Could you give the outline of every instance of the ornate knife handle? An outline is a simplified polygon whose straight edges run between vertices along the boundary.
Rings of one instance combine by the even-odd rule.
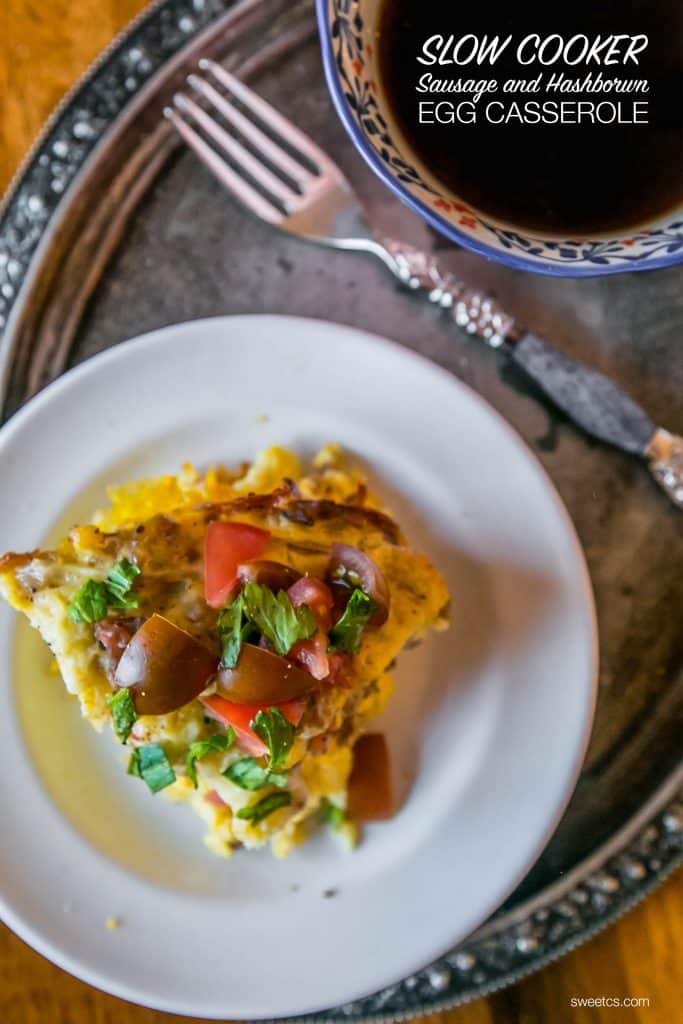
[[[674,503],[683,509],[683,437],[673,435],[663,429],[658,429],[651,439],[645,450],[645,455],[649,463],[649,467],[656,481],[668,495]]]
[[[437,258],[396,240],[384,240],[383,245],[393,274],[409,289],[426,291],[430,301],[451,314],[456,324],[469,334],[479,338],[494,348],[506,347],[512,358],[557,406],[587,433],[624,451],[644,457],[655,480],[676,506],[683,510],[683,439],[656,426],[644,410],[605,375],[559,352],[542,339],[527,332],[491,297],[467,286],[451,275],[441,271]]]
[[[450,311],[457,325],[470,334],[478,336],[493,348],[499,348],[507,342],[514,342],[521,333],[514,319],[491,297],[466,285],[449,273],[443,273],[435,257],[396,240],[388,239],[382,242],[395,263],[395,273],[406,286],[414,290],[423,289],[427,291],[429,300],[439,307]]]

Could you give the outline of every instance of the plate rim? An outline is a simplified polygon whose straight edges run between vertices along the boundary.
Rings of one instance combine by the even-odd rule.
[[[534,853],[505,888],[506,893],[511,892],[535,861],[557,827],[575,788],[585,756],[593,725],[598,685],[598,635],[594,599],[586,562],[570,516],[551,480],[538,458],[501,414],[476,392],[442,367],[405,346],[368,331],[315,318],[257,314],[243,314],[234,316],[216,316],[181,322],[150,331],[111,347],[86,360],[59,377],[28,402],[0,428],[0,458],[32,418],[54,402],[76,382],[87,380],[88,375],[101,373],[112,363],[129,359],[131,350],[163,344],[168,335],[202,330],[207,325],[215,327],[222,324],[251,326],[257,321],[273,329],[278,324],[293,327],[306,325],[313,331],[325,331],[355,337],[359,342],[383,351],[407,364],[419,365],[426,373],[439,380],[481,409],[482,413],[495,423],[543,485],[543,492],[552,502],[571,548],[572,559],[580,586],[590,664],[586,689],[586,711],[581,730],[581,741],[574,752],[571,772],[565,782],[562,799],[556,806],[552,819],[534,847]],[[18,935],[53,962],[85,981],[124,999],[140,998],[87,968],[83,970],[70,956],[64,956],[48,941],[35,941],[36,935],[10,912],[2,898],[3,918]],[[186,1008],[158,1002],[152,1005],[170,1012],[191,1012]],[[317,1019],[328,1011],[301,1011],[296,1016]]]

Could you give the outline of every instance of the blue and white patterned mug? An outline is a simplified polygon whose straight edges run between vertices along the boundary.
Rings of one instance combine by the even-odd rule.
[[[449,239],[486,257],[517,268],[555,276],[579,277],[660,268],[683,262],[683,207],[624,234],[571,238],[537,235],[483,214],[451,192],[435,178],[404,141],[383,91],[374,41],[381,4],[376,0],[316,0],[323,59],[327,82],[339,116],[362,156],[394,193]]]

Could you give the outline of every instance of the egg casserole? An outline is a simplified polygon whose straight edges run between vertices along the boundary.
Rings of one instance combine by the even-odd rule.
[[[0,594],[30,621],[50,647],[68,691],[78,697],[83,715],[98,730],[108,723],[127,750],[128,770],[153,792],[190,804],[209,826],[205,842],[214,853],[226,856],[238,847],[257,848],[269,842],[275,855],[284,856],[322,821],[350,846],[355,842],[357,822],[389,816],[392,810],[386,746],[380,736],[368,733],[368,724],[384,707],[392,688],[389,670],[404,645],[420,640],[428,627],[444,628],[449,592],[430,560],[406,546],[401,531],[336,445],[328,445],[305,471],[295,453],[273,446],[235,471],[216,467],[201,475],[188,465],[179,474],[109,488],[110,505],[86,525],[75,527],[55,550],[6,555],[0,559]]]

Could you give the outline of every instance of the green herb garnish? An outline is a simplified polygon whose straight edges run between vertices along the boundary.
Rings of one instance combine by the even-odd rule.
[[[260,710],[255,717],[254,721],[250,723],[250,727],[267,746],[270,754],[269,771],[278,772],[284,768],[294,741],[296,731],[294,726],[289,722],[279,708],[271,707],[267,712]]]
[[[68,606],[67,613],[72,621],[78,623],[96,623],[106,618],[109,609],[120,610],[136,609],[139,605],[139,596],[131,590],[135,579],[140,573],[140,568],[123,558],[111,571],[105,581],[88,580],[77,592]]]
[[[195,741],[190,745],[186,761],[186,773],[193,783],[195,789],[199,786],[195,766],[196,761],[212,753],[228,750],[235,743],[236,735],[232,726],[228,726],[226,733],[217,733],[203,740]]]
[[[228,669],[233,669],[237,663],[242,645],[254,631],[253,625],[246,618],[243,598],[241,594],[236,600],[221,610],[219,614],[217,624],[219,639],[221,646],[221,667]]]
[[[152,793],[156,793],[170,785],[176,780],[176,775],[162,746],[156,742],[135,748],[131,756],[128,769],[128,774],[142,778],[150,789]]]
[[[319,808],[319,811],[322,821],[335,831],[339,829],[345,820],[345,813],[343,809],[326,798],[323,798]]]
[[[139,606],[139,596],[131,591],[136,577],[140,575],[140,568],[125,558],[116,564],[109,574],[105,583],[109,597],[109,604],[112,608],[128,610]]]
[[[269,748],[269,762],[267,767],[262,766],[254,757],[243,757],[229,766],[223,774],[231,781],[241,788],[248,790],[256,790],[271,784],[284,789],[287,784],[287,775],[280,772],[285,766],[294,741],[296,731],[294,726],[289,722],[279,708],[274,707],[264,711],[259,711],[249,726]]]
[[[290,805],[292,801],[290,792],[273,792],[264,797],[256,803],[242,808],[237,811],[237,817],[244,820],[249,820],[255,824],[261,821],[275,811],[283,807]]]
[[[108,611],[108,595],[104,583],[88,580],[78,591],[68,606],[68,616],[74,623],[95,623],[105,618]]]
[[[362,632],[377,609],[376,603],[360,588],[355,588],[352,593],[343,614],[330,633],[330,650],[337,650],[352,654],[358,653],[360,647]]]
[[[127,688],[122,688],[115,693],[107,695],[106,700],[111,712],[114,731],[121,742],[125,743],[138,716],[136,712],[132,696]]]
[[[305,605],[295,610],[286,591],[281,591],[276,595],[266,586],[249,581],[239,596],[219,613],[217,625],[221,651],[221,667],[229,669],[236,667],[242,645],[260,633],[271,645],[278,655],[284,656],[297,641],[307,639],[317,632],[317,623],[309,608]]]
[[[284,789],[287,785],[287,775],[272,772],[262,766],[252,757],[243,757],[232,764],[223,772],[224,776],[241,788],[250,791],[261,789],[268,785],[272,785]]]
[[[295,610],[286,591],[281,591],[276,595],[267,587],[250,581],[245,587],[242,596],[244,610],[248,619],[253,623],[278,654],[285,656],[296,642],[310,638],[317,632],[317,623],[310,609],[305,604]]]

